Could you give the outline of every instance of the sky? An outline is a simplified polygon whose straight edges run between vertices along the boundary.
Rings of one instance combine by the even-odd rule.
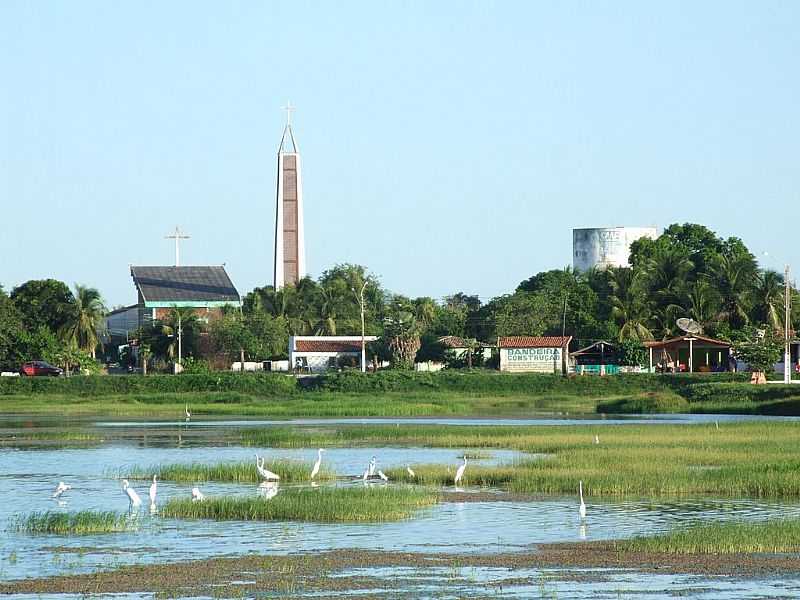
[[[192,237],[181,245],[181,264],[224,264],[241,294],[272,282],[276,156],[288,100],[296,107],[291,120],[302,158],[308,268],[313,276],[341,262],[364,264],[392,292],[439,298],[460,291],[487,298],[509,292],[534,273],[571,264],[572,227],[665,225],[677,222],[703,223],[724,237],[740,236],[766,267],[781,269],[788,262],[800,272],[800,76],[800,2],[778,2],[432,2],[187,2],[4,1],[0,3],[0,283],[8,290],[26,280],[49,277],[98,287],[110,307],[136,302],[128,265],[173,265],[174,244],[163,237],[178,225]]]

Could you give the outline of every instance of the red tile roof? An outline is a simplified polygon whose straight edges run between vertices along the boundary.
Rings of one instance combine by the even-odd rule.
[[[361,341],[332,341],[310,340],[297,340],[295,343],[295,352],[361,352]]]
[[[563,337],[559,336],[511,336],[507,337],[498,337],[498,346],[501,348],[551,348],[553,347],[560,348],[568,345],[572,338],[568,336]]]

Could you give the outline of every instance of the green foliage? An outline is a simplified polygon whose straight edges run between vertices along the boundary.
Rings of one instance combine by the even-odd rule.
[[[13,289],[10,295],[11,299],[21,314],[25,327],[30,330],[34,330],[41,326],[46,326],[51,332],[57,332],[69,322],[74,313],[74,298],[67,285],[62,282],[52,279],[31,280]]]
[[[778,338],[771,330],[766,330],[764,337],[760,339],[756,336],[752,336],[736,343],[734,350],[737,357],[741,360],[748,364],[752,371],[771,372],[774,365],[781,358],[784,348],[783,340]]]
[[[420,509],[434,505],[439,499],[439,493],[405,487],[359,487],[325,487],[317,489],[302,488],[282,490],[274,497],[268,500],[257,497],[210,497],[202,502],[193,502],[189,499],[172,499],[162,507],[161,514],[169,518],[206,519],[248,521],[295,521],[332,523],[339,522],[382,522],[403,520],[411,517]]]
[[[180,375],[195,374],[211,375],[212,370],[208,362],[203,360],[192,357],[188,357],[182,360],[182,365],[183,369]]]
[[[254,394],[267,397],[276,396],[280,397],[294,394],[298,391],[296,381],[292,376],[264,373],[245,373],[219,372],[208,374],[184,374],[178,377],[167,375],[150,375],[146,377],[138,375],[104,376],[60,378],[0,378],[0,395],[27,394],[63,394],[82,397],[98,397],[119,394],[154,393],[185,393],[227,391]]]
[[[63,512],[47,511],[43,512],[36,512],[14,519],[11,526],[12,531],[22,532],[34,535],[90,535],[125,532],[133,529],[133,524],[122,514],[108,511],[102,512],[93,511]]]
[[[158,465],[152,465],[145,467],[135,467],[128,473],[127,478],[133,480],[151,480],[153,475],[157,475],[159,480],[183,483],[212,482],[259,483],[263,480],[257,470],[254,457],[252,461],[220,463],[210,465],[201,463]],[[267,469],[280,476],[280,483],[308,482],[313,465],[291,460],[274,460],[265,464]],[[333,480],[336,476],[324,464],[317,476],[318,480]]]
[[[104,322],[103,317],[106,310],[98,290],[89,287],[76,284],[73,307],[66,322],[58,331],[60,337],[69,345],[89,354],[94,358],[99,340],[99,331],[104,330]]]
[[[644,366],[648,359],[648,351],[641,343],[632,339],[628,339],[619,344],[620,364],[624,366]]]
[[[774,553],[800,553],[800,518],[767,521],[762,523],[746,521],[720,522],[701,524],[655,536],[639,537],[613,542],[614,550],[621,552],[647,552],[677,554],[715,554]]]

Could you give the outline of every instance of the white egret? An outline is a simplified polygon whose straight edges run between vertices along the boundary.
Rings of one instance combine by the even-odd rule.
[[[579,515],[581,520],[585,520],[586,516],[586,506],[584,502],[582,491],[582,481],[579,481],[579,492],[580,500],[579,511]]]
[[[372,457],[369,464],[368,469],[369,476],[371,477],[375,475],[376,464],[377,460],[376,456],[372,456]]]
[[[319,472],[321,466],[322,458],[322,454],[325,450],[321,448],[318,451],[318,458],[313,467],[311,474],[312,481]]]
[[[259,486],[259,495],[268,500],[276,496],[279,490],[278,482],[267,481],[263,481]]]
[[[188,402],[185,406],[185,421],[188,422],[189,422],[191,417],[191,413],[188,408]]]
[[[52,495],[53,498],[57,498],[61,496],[65,492],[71,489],[72,486],[64,483],[65,482],[59,482],[55,490]]]
[[[156,475],[153,475],[153,479],[151,484],[149,488],[149,495],[150,503],[151,507],[155,506],[156,502],[157,492],[157,482]]]
[[[129,484],[128,480],[124,479],[122,482],[122,489],[129,499],[129,504],[131,509],[138,508],[141,504],[141,500],[138,494]]]
[[[384,481],[388,481],[388,477],[380,470],[377,470],[377,475]]]
[[[279,480],[280,476],[270,471],[264,467],[265,460],[264,456],[260,458],[256,453],[256,464],[257,470],[259,474],[265,481],[274,480]]]
[[[457,469],[456,474],[454,480],[454,484],[456,485],[460,482],[462,478],[467,465],[467,458],[465,454],[463,457],[464,463]]]
[[[597,444],[595,445],[600,444],[599,436],[597,435],[595,435],[594,438],[594,443]]]
[[[415,473],[411,467],[409,466],[411,465],[407,465],[407,473],[413,478],[417,477],[416,476]]]
[[[201,502],[205,500],[205,497],[198,487],[194,486],[191,491],[192,501],[195,502]]]

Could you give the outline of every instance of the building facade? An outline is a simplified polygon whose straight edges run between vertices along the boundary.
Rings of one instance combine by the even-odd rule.
[[[223,266],[180,266],[170,267],[148,266],[131,266],[131,275],[137,290],[138,300],[136,307],[138,327],[142,328],[165,318],[173,308],[191,308],[198,317],[206,322],[220,315],[224,306],[241,307],[241,300],[239,294]]]
[[[568,351],[572,336],[510,336],[498,338],[498,345],[500,356],[500,370],[505,372],[567,373],[570,367]]]
[[[630,247],[633,242],[644,237],[654,239],[658,237],[657,227],[610,227],[608,228],[585,228],[573,229],[573,269],[577,271],[586,271],[593,268],[624,267],[629,266]]]
[[[337,369],[344,366],[355,367],[360,367],[362,336],[291,336],[289,342],[289,361],[290,367],[300,372],[317,373],[324,372],[330,369]],[[365,336],[363,340],[367,343],[377,340],[377,336]]]
[[[300,153],[294,138],[290,123],[288,119],[280,143],[278,154],[275,234],[274,257],[274,289],[279,289],[286,285],[294,284],[306,275],[303,215],[303,198]]]

